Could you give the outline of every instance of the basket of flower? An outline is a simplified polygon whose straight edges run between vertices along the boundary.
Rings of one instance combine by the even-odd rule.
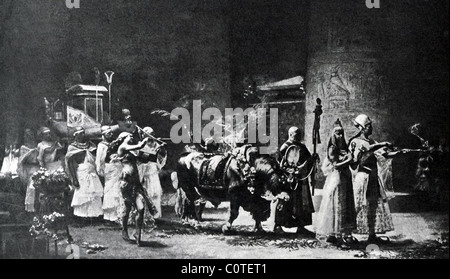
[[[53,171],[49,171],[45,168],[41,168],[32,175],[33,186],[36,190],[38,192],[47,196],[57,195],[64,193],[69,190],[69,186],[70,180],[66,172],[62,169],[58,169]]]

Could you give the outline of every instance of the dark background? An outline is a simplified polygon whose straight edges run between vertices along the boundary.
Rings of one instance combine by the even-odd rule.
[[[141,127],[151,125],[161,137],[168,137],[172,121],[149,113],[156,108],[171,111],[174,107],[187,106],[192,99],[202,99],[204,106],[215,106],[222,110],[226,107],[243,107],[245,102],[241,95],[249,82],[255,81],[258,85],[299,75],[306,76],[307,86],[306,118],[305,123],[291,123],[306,128],[305,141],[311,148],[310,132],[315,99],[320,93],[319,87],[328,82],[327,77],[314,78],[319,73],[329,73],[330,67],[339,64],[338,74],[354,92],[361,92],[362,101],[337,111],[324,106],[322,137],[325,141],[336,114],[341,116],[349,135],[353,133],[351,119],[358,113],[369,110],[376,123],[374,136],[380,140],[390,140],[401,146],[414,147],[418,145],[417,139],[408,133],[408,126],[419,122],[423,124],[425,137],[448,138],[448,1],[409,0],[405,1],[381,1],[382,9],[366,9],[364,0],[333,1],[283,0],[216,0],[212,1],[190,0],[161,0],[143,1],[107,0],[81,0],[81,9],[67,9],[64,0],[1,0],[0,5],[0,146],[23,141],[23,129],[28,128],[35,130],[42,125],[43,97],[56,98],[65,91],[65,80],[70,72],[79,72],[85,85],[94,83],[93,67],[98,67],[102,74],[100,85],[107,85],[103,72],[110,70],[115,72],[112,88],[113,102],[113,119],[121,119],[121,108],[127,107]],[[387,77],[388,86],[375,97],[366,93],[363,84],[350,82],[350,77],[365,71],[360,61],[375,61],[368,72]],[[405,162],[412,170],[416,164]]]

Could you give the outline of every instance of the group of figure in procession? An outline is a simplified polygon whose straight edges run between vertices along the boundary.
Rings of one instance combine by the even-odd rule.
[[[110,222],[120,223],[123,229],[122,234],[124,239],[130,240],[128,233],[128,223],[136,223],[135,241],[140,245],[142,225],[154,226],[154,220],[162,216],[161,204],[162,192],[159,176],[160,167],[156,162],[156,155],[161,145],[157,143],[152,127],[145,127],[140,131],[129,120],[128,131],[122,131],[116,138],[110,126],[101,126],[102,139],[97,145],[86,137],[85,129],[81,127],[75,127],[73,134],[73,141],[66,147],[55,139],[49,127],[41,127],[37,134],[41,141],[35,147],[31,146],[22,148],[22,154],[17,161],[17,175],[24,180],[27,185],[25,200],[25,211],[35,213],[39,213],[39,195],[33,186],[32,174],[41,168],[50,171],[64,169],[68,176],[72,187],[70,205],[73,210],[73,215],[81,221],[87,221],[100,218]],[[147,160],[140,160],[137,151],[145,150]]]
[[[359,241],[353,234],[367,234],[369,243],[386,243],[390,238],[376,236],[394,230],[394,228],[385,190],[378,169],[379,160],[393,157],[406,151],[402,150],[394,150],[390,142],[377,142],[371,137],[373,130],[372,121],[366,114],[356,116],[353,123],[359,132],[347,141],[345,137],[342,123],[337,119],[327,142],[326,153],[322,161],[322,170],[326,178],[323,189],[319,212],[313,222],[314,206],[310,187],[311,171],[319,160],[316,153],[311,154],[304,144],[300,142],[301,132],[298,127],[291,127],[288,132],[289,139],[279,147],[276,160],[282,170],[294,167],[295,184],[286,184],[281,193],[271,201],[271,215],[273,219],[273,231],[279,233],[283,231],[282,227],[296,227],[299,234],[310,236],[338,245],[355,243]],[[68,145],[66,153],[61,155],[65,148],[62,144],[53,139],[49,128],[43,127],[37,132],[42,141],[35,147],[25,145],[18,163],[18,173],[28,181],[24,208],[29,212],[36,212],[37,198],[31,177],[38,168],[53,170],[63,167],[70,179],[73,190],[73,197],[70,202],[74,215],[80,217],[98,217],[122,224],[122,238],[130,242],[128,231],[129,219],[136,224],[135,242],[140,246],[142,228],[145,222],[152,223],[155,218],[161,218],[161,202],[162,190],[158,174],[160,170],[156,160],[156,155],[161,145],[156,139],[152,128],[137,129],[131,124],[128,130],[122,131],[116,138],[110,126],[101,127],[102,141],[96,145],[86,138],[84,129],[78,126],[73,134],[73,142]],[[27,154],[36,153],[37,165],[27,165]],[[143,161],[137,152],[146,148],[147,160]],[[315,228],[313,232],[304,227],[311,225]]]
[[[377,142],[371,138],[373,129],[372,122],[367,115],[362,114],[356,117],[354,121],[355,126],[359,129],[359,133],[346,142],[343,129],[341,123],[337,119],[327,146],[327,155],[322,165],[322,169],[326,177],[321,204],[317,220],[316,233],[329,236],[327,241],[352,243],[358,240],[352,236],[352,231],[361,234],[368,234],[368,242],[381,243],[388,241],[387,237],[380,238],[375,234],[382,234],[394,230],[392,218],[390,211],[385,188],[383,187],[378,168],[378,157],[389,158],[404,152],[403,150],[392,151],[392,144],[388,142]]]
[[[382,243],[388,241],[388,237],[378,237],[377,234],[383,234],[394,229],[391,215],[387,201],[385,189],[380,185],[377,158],[379,156],[386,158],[394,156],[404,151],[392,151],[392,144],[388,142],[377,143],[372,137],[372,122],[367,115],[361,114],[354,119],[354,124],[360,131],[347,142],[345,138],[342,123],[337,119],[327,143],[325,157],[322,161],[322,170],[326,178],[322,192],[322,198],[319,211],[313,221],[314,208],[309,183],[307,177],[316,159],[300,141],[300,130],[296,127],[291,127],[288,133],[290,138],[279,148],[279,159],[281,166],[289,162],[287,151],[291,145],[298,145],[300,156],[296,166],[300,166],[299,176],[303,177],[299,184],[288,192],[289,197],[284,197],[275,202],[283,206],[275,206],[274,231],[280,233],[282,226],[291,227],[296,226],[298,233],[308,235],[315,234],[316,238],[338,245],[353,244],[359,242],[352,233],[368,235],[368,242],[375,243]],[[314,229],[314,233],[304,228],[311,225]]]
[[[281,145],[276,155],[278,165],[281,170],[279,188],[273,191],[275,195],[271,199],[271,206],[272,230],[276,233],[283,233],[283,227],[296,228],[298,234],[319,239],[339,245],[353,244],[359,242],[353,233],[368,235],[368,242],[375,243],[383,243],[388,242],[389,238],[385,236],[380,237],[376,234],[384,234],[394,229],[386,192],[378,167],[379,162],[408,151],[394,149],[390,142],[377,142],[371,137],[373,130],[372,121],[366,114],[356,116],[353,123],[359,132],[347,142],[344,135],[344,129],[339,119],[337,119],[326,146],[326,155],[322,163],[322,169],[326,179],[324,184],[320,206],[317,216],[313,218],[315,210],[311,190],[311,184],[313,177],[313,170],[319,158],[316,153],[311,154],[308,149],[301,141],[301,130],[297,127],[291,127],[288,132],[288,140]],[[231,228],[231,223],[235,218],[232,211],[227,225]],[[203,167],[198,167],[198,176],[202,176]],[[312,225],[313,231],[305,228]],[[251,214],[255,217],[255,212],[249,209]],[[242,195],[240,199],[249,199]],[[246,180],[244,173],[241,180]],[[260,220],[254,218],[257,224]],[[259,229],[256,224],[255,230]]]

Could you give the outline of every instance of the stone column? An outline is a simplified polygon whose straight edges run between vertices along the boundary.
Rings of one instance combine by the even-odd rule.
[[[373,139],[380,141],[388,140],[398,145],[408,145],[412,136],[408,128],[416,122],[428,122],[436,130],[442,130],[442,126],[433,124],[433,120],[440,117],[444,120],[443,114],[449,107],[441,109],[436,103],[445,101],[448,83],[442,77],[445,70],[437,59],[429,59],[423,62],[425,55],[431,56],[437,53],[423,52],[423,47],[434,45],[435,49],[442,47],[439,43],[421,39],[424,35],[434,39],[440,37],[437,18],[438,11],[431,3],[417,1],[382,1],[380,9],[368,9],[363,0],[340,1],[316,0],[311,2],[309,54],[306,81],[307,96],[306,100],[305,143],[312,151],[312,135],[316,98],[321,98],[323,107],[320,134],[322,142],[317,148],[320,158],[325,158],[326,145],[334,122],[338,117],[344,126],[347,140],[358,131],[351,122],[358,114],[365,113],[372,119],[374,128]],[[432,96],[424,94],[425,82],[433,76]],[[423,72],[423,65],[428,66],[432,71]],[[429,33],[437,29],[438,33]],[[431,92],[428,87],[425,92]]]

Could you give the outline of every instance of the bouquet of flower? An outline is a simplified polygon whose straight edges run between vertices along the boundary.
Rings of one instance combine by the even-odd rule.
[[[41,168],[32,175],[33,186],[38,192],[49,195],[54,194],[58,194],[62,193],[67,190],[69,186],[70,180],[67,174],[63,169],[59,169],[54,171],[49,171],[45,168]]]
[[[51,213],[53,214],[48,215],[44,215],[41,219],[34,217],[33,224],[30,228],[29,233],[34,237],[38,237],[42,236],[56,240],[61,239],[57,232],[61,229],[64,229],[65,223],[65,215],[55,212]]]

